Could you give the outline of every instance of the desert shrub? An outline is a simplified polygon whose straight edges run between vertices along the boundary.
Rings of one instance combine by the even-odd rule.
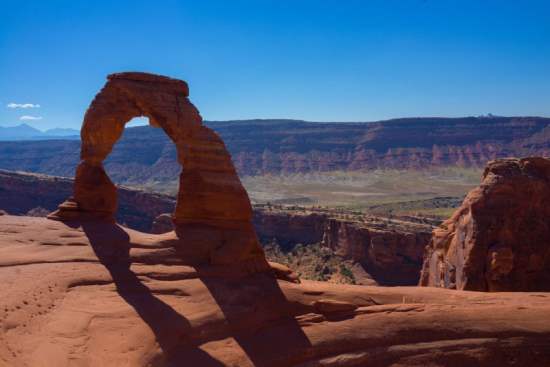
[[[353,284],[354,282],[355,284],[355,278],[353,272],[344,264],[340,264],[340,273],[345,277],[351,280]]]

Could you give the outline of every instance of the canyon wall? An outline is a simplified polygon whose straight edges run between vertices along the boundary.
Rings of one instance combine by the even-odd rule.
[[[395,218],[390,219],[370,216],[364,216],[351,220],[344,217],[338,218],[336,213],[322,213],[257,209],[254,216],[254,224],[258,234],[265,244],[274,239],[288,250],[297,244],[311,244],[318,243],[332,250],[333,254],[339,258],[360,264],[364,270],[377,284],[388,285],[412,285],[417,284],[423,259],[423,252],[431,237],[432,224],[426,223],[416,223],[405,219]]]
[[[550,119],[535,117],[470,117],[465,118],[420,118],[400,119],[369,123],[318,123],[289,120],[208,121],[204,122],[220,135],[231,154],[235,166],[240,175],[287,174],[341,170],[426,168],[451,166],[468,167],[484,167],[488,160],[514,156],[550,156]],[[180,171],[175,146],[162,131],[148,127],[127,128],[105,163],[106,170],[116,183],[160,183],[173,181]],[[79,163],[79,141],[50,141],[0,142],[0,168],[10,170],[22,170],[70,177],[74,177],[74,168]]]
[[[340,256],[345,259],[349,259],[361,264],[367,273],[380,285],[414,285],[419,277],[423,259],[423,252],[431,237],[431,225],[419,225],[411,228],[411,224],[400,221],[392,221],[385,225],[370,223],[364,223],[350,222],[331,219],[328,224],[324,234],[323,242]]]
[[[490,291],[550,291],[550,159],[533,157],[521,159],[503,159],[490,162],[484,172],[481,185],[470,192],[453,215],[434,231],[433,237],[425,253],[420,285],[463,290]]]
[[[66,178],[19,172],[0,170],[0,208],[13,215],[27,215],[31,211],[40,207],[45,213],[53,211],[64,200],[72,194],[74,180]],[[175,205],[175,199],[169,196],[151,193],[125,187],[117,186],[118,210],[116,216],[117,222],[139,231],[149,231],[154,220],[160,213],[172,212]]]

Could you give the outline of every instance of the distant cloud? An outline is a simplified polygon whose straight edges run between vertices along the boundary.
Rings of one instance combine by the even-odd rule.
[[[14,109],[19,108],[27,109],[28,108],[40,108],[40,105],[38,104],[26,103],[10,103],[6,105],[8,106],[6,107]]]
[[[42,118],[42,116],[38,116],[24,115],[19,118],[19,120],[41,120]]]

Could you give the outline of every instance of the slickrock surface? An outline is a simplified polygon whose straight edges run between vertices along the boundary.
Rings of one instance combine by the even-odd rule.
[[[347,286],[308,281],[298,284],[275,279],[269,272],[247,275],[240,267],[224,266],[191,267],[185,264],[185,256],[167,244],[173,234],[149,235],[106,222],[67,223],[45,219],[4,215],[0,219],[0,366],[7,366],[244,366],[545,366],[550,364],[550,293],[480,293],[432,288]]]
[[[521,159],[503,159],[490,162],[484,172],[481,185],[469,193],[460,208],[434,232],[431,244],[427,249],[420,284],[426,286],[432,286],[456,289],[488,291],[550,291],[550,159],[534,157]]]
[[[107,83],[95,97],[85,114],[81,132],[81,161],[76,170],[73,196],[59,206],[59,210],[49,215],[51,219],[66,220],[94,218],[113,221],[117,205],[116,188],[104,170],[103,163],[122,134],[125,124],[135,117],[148,116],[151,125],[163,129],[176,146],[178,161],[184,168],[180,175],[178,196],[173,218],[178,239],[174,246],[196,248],[197,261],[218,264],[254,260],[265,263],[262,251],[252,225],[252,208],[246,191],[240,181],[224,143],[214,131],[202,124],[202,119],[198,111],[188,98],[189,90],[185,82],[163,76],[144,73],[130,72],[109,75]]]

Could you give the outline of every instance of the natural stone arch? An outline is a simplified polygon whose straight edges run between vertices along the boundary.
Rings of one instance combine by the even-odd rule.
[[[264,258],[252,225],[252,208],[247,194],[239,179],[229,154],[221,138],[212,130],[202,124],[202,119],[198,111],[188,98],[189,93],[187,84],[183,81],[151,74],[130,72],[109,75],[107,83],[96,96],[86,112],[81,131],[81,161],[77,168],[74,187],[74,197],[61,204],[58,211],[51,214],[50,218],[64,221],[79,220],[113,220],[117,208],[116,188],[104,170],[103,163],[124,130],[125,124],[135,117],[148,116],[151,125],[162,128],[176,145],[178,160],[183,167],[180,178],[176,209],[173,215],[178,243],[201,249],[200,253],[208,258],[211,263],[228,263],[253,258]]]

